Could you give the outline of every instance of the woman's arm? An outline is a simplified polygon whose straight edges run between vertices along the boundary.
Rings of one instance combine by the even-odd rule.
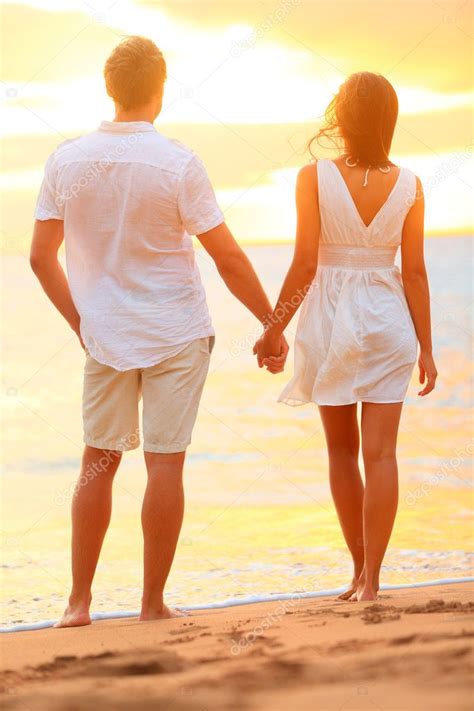
[[[297,226],[295,247],[293,259],[283,285],[276,305],[272,313],[266,320],[264,334],[254,347],[254,351],[257,355],[260,368],[264,365],[264,359],[275,355],[278,351],[278,345],[284,330],[295,314],[302,302],[316,274],[320,226],[320,220],[318,198],[317,169],[315,164],[309,164],[299,171],[296,187]],[[271,360],[267,366],[271,369]]]
[[[417,336],[420,346],[419,369],[419,379],[421,384],[427,383],[418,395],[424,396],[434,389],[437,376],[437,372],[432,353],[430,302],[429,286],[424,259],[424,198],[422,186],[420,181],[417,177],[416,201],[408,213],[403,227],[401,251],[402,261],[402,278],[405,293]]]

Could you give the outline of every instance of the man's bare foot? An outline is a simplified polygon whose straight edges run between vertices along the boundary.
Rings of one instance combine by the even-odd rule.
[[[139,621],[146,621],[162,619],[166,619],[182,617],[187,616],[187,612],[169,607],[164,604],[160,610],[146,611],[142,611],[139,617]]]
[[[66,609],[62,617],[54,626],[56,628],[85,626],[91,624],[89,609],[84,609],[84,607],[76,607],[69,605]]]

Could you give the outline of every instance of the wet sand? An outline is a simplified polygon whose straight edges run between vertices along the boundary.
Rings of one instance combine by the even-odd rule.
[[[292,709],[407,711],[411,709],[438,711],[472,709],[472,643],[474,611],[474,584],[467,583],[384,592],[376,603],[349,603],[327,598],[271,602],[196,613],[181,619],[141,623],[134,619],[104,620],[83,628],[19,632],[2,635],[2,707],[6,709],[58,710],[107,709],[164,709],[174,711],[234,710],[273,711]]]

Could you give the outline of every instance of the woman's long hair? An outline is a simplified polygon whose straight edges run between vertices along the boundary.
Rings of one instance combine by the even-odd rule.
[[[320,142],[320,138],[327,138],[339,147],[342,139],[345,153],[362,165],[380,166],[390,164],[389,154],[398,114],[398,100],[396,92],[390,82],[381,75],[369,72],[359,72],[351,75],[341,86],[327,108],[325,114],[325,124],[309,144],[310,153],[314,141]]]

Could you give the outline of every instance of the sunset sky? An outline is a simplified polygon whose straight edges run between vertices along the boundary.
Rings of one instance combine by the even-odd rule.
[[[466,233],[469,229],[472,195],[472,121],[471,4],[464,0],[336,0],[206,1],[194,0],[152,1],[106,0],[32,0],[28,2],[2,2],[2,93],[5,107],[2,113],[3,153],[1,186],[3,209],[3,247],[9,252],[22,249],[30,235],[34,203],[46,158],[59,142],[94,129],[102,119],[113,119],[113,107],[103,88],[102,69],[109,52],[125,34],[141,34],[151,37],[164,52],[168,66],[164,108],[155,125],[163,134],[179,139],[195,150],[206,164],[229,225],[241,242],[293,240],[294,230],[294,181],[297,170],[309,160],[304,146],[317,129],[327,103],[348,73],[364,69],[381,72],[394,84],[400,98],[400,117],[393,147],[393,160],[413,169],[423,180],[427,197],[427,231],[433,234]],[[319,156],[331,155],[321,147]]]

